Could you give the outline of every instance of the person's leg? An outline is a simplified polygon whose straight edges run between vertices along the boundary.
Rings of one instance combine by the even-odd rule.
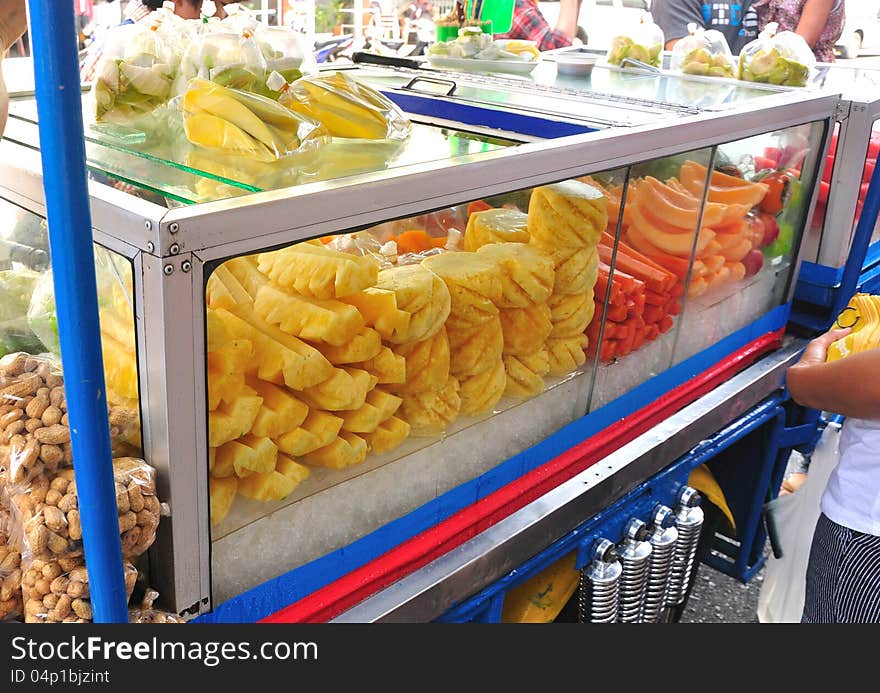
[[[837,623],[880,623],[880,537],[852,531],[853,537],[847,548],[840,566],[840,574],[835,595],[835,615]]]
[[[801,619],[802,623],[839,623],[838,605],[841,595],[841,582],[845,573],[844,564],[852,546],[855,532],[835,523],[823,514],[819,517],[814,534],[806,574],[804,610]]]

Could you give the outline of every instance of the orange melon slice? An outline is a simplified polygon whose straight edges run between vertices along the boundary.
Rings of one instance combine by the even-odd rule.
[[[713,170],[707,195],[709,201],[731,205],[735,204],[745,205],[750,209],[762,201],[769,188],[765,183],[751,183],[736,177]],[[681,165],[680,179],[685,188],[695,195],[701,194],[705,185],[707,170],[705,166],[692,161],[687,161]]]
[[[650,207],[657,217],[666,219],[673,224],[677,224],[677,218],[669,215],[680,214],[679,210],[691,210],[694,215],[693,219],[689,224],[690,228],[696,226],[702,199],[702,186],[698,192],[683,191],[662,182],[655,178],[648,176],[644,180],[644,187],[654,192],[657,196]],[[703,211],[702,222],[704,226],[713,226],[719,224],[725,213],[725,206],[709,201]],[[655,200],[657,204],[653,206]]]
[[[732,281],[739,281],[743,279],[745,275],[745,266],[740,262],[732,262],[724,264],[730,271],[730,277]]]
[[[752,243],[749,238],[741,236],[736,236],[732,238],[721,237],[719,241],[723,247],[718,254],[723,257],[729,262],[738,262],[744,258],[746,254],[752,250]]]
[[[652,227],[652,229],[638,229],[641,233],[652,244],[662,251],[674,256],[685,257],[690,257],[693,249],[693,233],[668,233]],[[697,235],[696,244],[696,254],[700,255],[705,249],[706,245],[711,241],[715,234],[711,229],[702,228]]]
[[[653,230],[670,234],[680,234],[684,233],[693,235],[696,226],[680,227],[657,217],[650,209],[643,196],[640,200],[633,205],[628,206],[631,214],[632,224],[641,230],[646,234],[650,234]]]

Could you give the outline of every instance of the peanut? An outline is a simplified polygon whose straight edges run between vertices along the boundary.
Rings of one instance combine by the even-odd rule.
[[[45,525],[54,532],[61,532],[67,528],[67,521],[64,513],[58,508],[53,505],[47,505],[43,508]],[[50,494],[54,493],[58,495],[58,491],[49,491]],[[47,503],[50,502],[47,494]]]
[[[70,614],[72,601],[70,596],[62,593],[59,596],[58,602],[56,603],[55,610],[57,615],[61,620]]]
[[[38,418],[33,418],[27,420],[24,424],[24,428],[28,433],[32,433],[39,428],[41,428],[43,425],[42,421]]]
[[[138,515],[130,510],[129,512],[119,517],[119,532],[121,533],[126,532],[137,525]]]
[[[58,406],[52,405],[45,409],[40,418],[44,426],[48,427],[60,423],[63,414]]]
[[[70,431],[68,427],[57,423],[40,429],[34,432],[34,436],[39,443],[51,444],[70,443]]]
[[[67,513],[68,533],[71,540],[78,541],[82,538],[82,529],[80,517],[78,510],[72,509]]]
[[[60,405],[65,399],[64,387],[60,385],[52,387],[50,394],[50,403],[51,407],[55,407],[56,409],[60,409]],[[59,421],[60,419],[60,413],[59,415]]]
[[[25,410],[28,417],[32,419],[40,419],[45,410],[50,406],[49,398],[47,397],[36,396],[26,405]]]
[[[50,487],[50,489],[47,493],[45,502],[49,505],[53,506],[57,506],[63,496],[63,495],[60,491]]]
[[[69,512],[74,509],[78,507],[78,500],[76,494],[68,493],[62,497],[58,504],[59,509],[65,512]]]
[[[137,482],[131,481],[128,486],[128,492],[130,504],[130,509],[136,513],[141,511],[145,508],[144,498],[139,485]]]
[[[72,610],[81,618],[88,620],[92,620],[92,611],[90,603],[82,599],[74,599],[72,603]]]
[[[57,554],[65,553],[69,547],[69,541],[55,532],[49,532],[48,547],[52,553]]]

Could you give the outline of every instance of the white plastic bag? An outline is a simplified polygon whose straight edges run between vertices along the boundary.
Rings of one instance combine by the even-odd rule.
[[[814,529],[821,512],[820,501],[832,471],[836,467],[839,457],[838,448],[841,426],[831,421],[826,427],[812,455],[806,481],[796,492],[778,497],[769,503],[769,509],[774,518],[783,555],[779,560],[771,555],[767,560],[764,571],[764,579],[759,596],[757,614],[759,621],[763,623],[800,623],[805,597],[805,579]]]

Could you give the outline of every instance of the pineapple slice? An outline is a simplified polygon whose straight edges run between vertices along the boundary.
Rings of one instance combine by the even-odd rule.
[[[463,242],[464,251],[474,252],[488,244],[503,243],[529,243],[529,233],[527,227],[528,215],[518,209],[494,208],[473,213],[469,216]]]
[[[229,513],[235,498],[239,481],[235,476],[225,478],[217,478],[211,477],[209,483],[210,509],[210,519],[211,525],[216,525],[223,521]]]
[[[402,384],[406,382],[406,359],[392,351],[390,347],[382,346],[380,352],[374,357],[366,361],[353,364],[354,366],[365,370],[378,378],[378,384]]]
[[[318,410],[311,411],[300,427],[282,435],[273,441],[281,452],[290,456],[297,457],[327,445],[335,439],[339,433],[343,423],[342,419],[327,412]]]
[[[393,416],[400,406],[402,399],[380,389],[373,389],[367,396],[365,403],[362,407],[354,411],[340,412],[340,416],[343,420],[342,430],[357,433],[367,433],[375,431],[382,422]]]
[[[263,398],[262,406],[254,422],[251,433],[256,436],[274,438],[278,437],[299,427],[305,420],[309,412],[308,406],[294,396],[292,392],[285,388],[258,379],[250,378],[247,384]]]
[[[502,309],[499,316],[503,335],[503,354],[529,354],[533,353],[541,348],[553,329],[551,308],[544,302],[525,308]]]
[[[334,299],[315,299],[299,295],[270,284],[266,284],[260,288],[256,295],[254,306],[256,314],[269,324],[278,325],[283,332],[302,339],[318,341],[341,348],[365,328],[365,321],[356,307]]]
[[[519,362],[525,367],[539,376],[544,376],[548,374],[550,369],[550,355],[547,347],[542,348],[528,355],[516,355]]]
[[[390,384],[387,389],[398,394],[419,392],[440,389],[447,383],[450,373],[450,348],[446,328],[442,327],[435,335],[427,340],[395,346],[394,352],[405,359],[407,379],[405,383],[399,384]]]
[[[254,355],[253,343],[246,339],[233,339],[215,351],[209,351],[207,355],[207,363],[209,372],[219,374],[242,373],[249,367]]]
[[[273,282],[282,287],[293,290],[302,295],[320,299],[340,298],[354,294],[376,284],[378,276],[378,264],[369,256],[357,256],[337,251],[322,245],[298,244],[284,249],[260,254],[258,258],[259,270],[270,277]]]
[[[460,380],[492,368],[497,360],[501,357],[504,344],[502,325],[500,320],[497,316],[478,327],[459,329],[447,328],[450,350],[450,372]]]
[[[382,345],[380,335],[376,330],[364,326],[361,331],[341,346],[337,346],[320,344],[315,347],[334,365],[349,364],[366,361],[375,357],[382,351]]]
[[[355,307],[360,313],[368,326],[376,330],[383,339],[391,340],[408,334],[411,316],[409,312],[398,308],[396,294],[391,290],[372,287],[346,297],[340,300]]]
[[[354,410],[363,406],[367,394],[376,384],[375,376],[370,375],[367,371],[354,368],[337,368],[331,376],[326,381],[301,391],[301,398],[310,408],[331,411]]]
[[[607,225],[607,200],[600,189],[578,180],[568,180],[557,183],[538,187],[533,189],[530,199],[528,213],[528,229],[532,239],[541,245],[550,247],[554,246],[577,249],[596,246]]]
[[[231,404],[238,397],[243,393],[245,382],[245,377],[243,373],[230,373],[218,374],[208,371],[208,407],[210,411],[215,411],[223,403]]]
[[[478,255],[486,256],[501,269],[502,297],[496,304],[501,308],[522,308],[548,300],[553,290],[555,273],[553,260],[538,248],[521,243],[499,243],[485,246],[479,249]]]
[[[446,322],[447,327],[460,328],[475,327],[498,315],[497,303],[502,299],[502,290],[501,271],[493,261],[479,253],[456,252],[429,256],[421,262],[422,266],[434,272],[446,283],[451,299],[451,310]]]
[[[599,260],[598,251],[594,248],[583,248],[575,252],[556,266],[555,279],[553,287],[553,294],[574,294],[593,291],[598,276]]]
[[[219,308],[217,312],[231,334],[238,338],[250,340],[254,346],[254,357],[248,362],[245,373],[276,384],[285,384],[292,389],[302,389],[322,382],[332,375],[333,367],[319,351],[294,337],[286,334],[262,321],[247,308],[235,307],[232,312]]]
[[[216,448],[209,448],[209,472],[212,472],[214,468],[216,459]]]
[[[424,391],[405,395],[397,416],[411,426],[411,434],[418,436],[441,434],[457,417],[461,406],[458,380],[451,375],[444,386],[437,390]]]
[[[127,351],[134,352],[135,348],[135,336],[133,319],[131,313],[121,316],[116,314],[109,309],[104,309],[100,310],[99,320],[101,333],[110,337],[120,344]]]
[[[241,495],[259,501],[266,502],[282,500],[291,494],[310,474],[308,467],[298,463],[283,454],[279,454],[274,471],[263,473],[254,473],[239,481],[238,491]]]
[[[557,376],[565,375],[574,371],[586,361],[585,349],[589,346],[589,340],[585,334],[579,334],[573,337],[559,338],[551,338],[547,340],[546,345],[549,357],[549,374]]]
[[[241,395],[229,404],[221,403],[217,410],[209,412],[209,447],[218,447],[225,443],[239,438],[250,431],[262,405],[262,398],[253,390],[245,386]]]
[[[490,411],[503,395],[507,384],[507,378],[504,363],[500,355],[489,369],[461,380],[459,394],[461,402],[460,414],[467,415],[475,415]]]
[[[435,335],[445,323],[449,315],[451,307],[451,295],[445,283],[439,276],[425,268],[421,263],[394,267],[380,272],[377,287],[394,293],[397,307],[410,315],[408,329],[400,328],[385,339],[392,344],[402,344],[423,341]]]
[[[206,308],[206,315],[207,353],[217,350],[233,339],[222,321],[217,314],[215,309],[211,308]]]
[[[554,338],[574,337],[586,330],[595,313],[595,304],[591,291],[587,293],[567,295],[563,294],[554,295],[547,302],[551,310],[551,320],[553,324],[550,336]]]
[[[405,421],[395,416],[392,416],[378,426],[376,430],[370,433],[361,434],[367,443],[368,449],[378,454],[390,451],[402,443],[410,435],[410,425]]]
[[[367,445],[364,439],[350,432],[342,431],[339,436],[330,444],[303,456],[303,461],[310,465],[326,467],[339,470],[361,463],[365,460],[367,452]]]
[[[239,439],[228,442],[218,448],[216,455],[215,468],[216,476],[220,477],[229,476],[225,472],[232,468],[236,476],[241,477],[248,475],[244,471],[255,473],[267,473],[275,469],[277,453],[277,447],[269,438],[246,435]]]
[[[506,354],[503,358],[506,375],[506,385],[504,394],[510,397],[521,398],[528,398],[540,394],[544,388],[543,378],[537,373],[533,371],[516,356]]]

